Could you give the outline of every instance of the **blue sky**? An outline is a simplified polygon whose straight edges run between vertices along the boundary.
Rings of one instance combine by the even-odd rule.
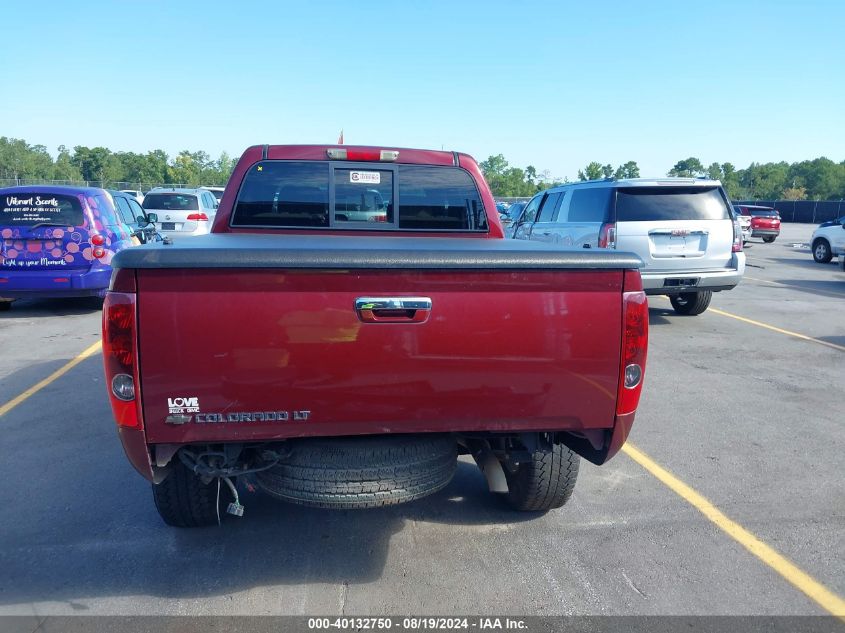
[[[752,161],[799,160],[825,155],[840,162],[845,156],[845,2],[730,2],[604,3],[311,1],[307,2],[80,2],[6,2],[0,43],[0,134],[46,145],[53,154],[58,145],[102,145],[115,150],[140,151],[161,148],[172,154],[184,149],[236,154],[255,143],[333,143],[343,127],[346,143],[462,150],[480,159],[502,152],[511,164],[572,178],[590,160],[615,164],[637,159],[644,175],[663,175],[678,159],[697,155],[704,163],[729,161],[742,168]]]

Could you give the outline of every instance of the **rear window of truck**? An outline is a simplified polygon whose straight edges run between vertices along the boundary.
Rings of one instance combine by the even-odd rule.
[[[0,199],[0,226],[14,227],[23,226],[32,227],[40,225],[71,226],[83,226],[84,220],[80,201],[76,196],[68,195],[21,192],[13,194],[4,194]]]
[[[732,219],[728,204],[718,187],[691,187],[687,188],[675,187],[637,187],[628,189],[622,188],[617,189],[616,206],[616,218],[618,222],[632,221],[711,220]]]
[[[275,228],[314,228],[484,232],[488,231],[487,216],[479,193],[471,176],[460,168],[452,167],[321,162],[263,161],[250,168],[240,188],[231,220],[232,227]]]

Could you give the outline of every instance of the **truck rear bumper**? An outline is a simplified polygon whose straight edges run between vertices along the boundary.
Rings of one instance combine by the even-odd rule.
[[[0,297],[9,298],[37,298],[102,296],[109,285],[111,274],[111,269],[100,269],[81,272],[72,272],[60,269],[35,271],[23,270],[0,270]]]

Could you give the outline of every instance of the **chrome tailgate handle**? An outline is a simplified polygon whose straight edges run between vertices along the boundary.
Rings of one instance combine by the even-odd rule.
[[[428,320],[432,307],[432,300],[427,297],[360,297],[355,300],[355,308],[359,319],[366,323],[422,323]]]

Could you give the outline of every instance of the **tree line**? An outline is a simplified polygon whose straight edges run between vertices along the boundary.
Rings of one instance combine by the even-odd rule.
[[[207,185],[226,183],[237,161],[224,152],[215,160],[206,152],[184,150],[172,157],[160,149],[142,153],[113,151],[103,147],[76,146],[71,150],[61,145],[55,160],[43,145],[31,145],[20,139],[0,137],[0,179],[12,179],[98,182],[107,187],[117,183]],[[698,158],[691,157],[677,161],[667,176],[706,177],[721,180],[732,199],[839,200],[845,198],[845,161],[838,163],[824,157],[792,163],[785,162],[753,163],[744,169],[737,169],[732,163],[713,163],[705,167]],[[568,182],[567,178],[556,178],[547,170],[540,172],[532,165],[522,168],[511,166],[501,153],[481,162],[480,167],[495,196],[504,197],[530,197],[540,190]],[[577,172],[580,181],[606,178],[635,178],[641,175],[637,162],[632,160],[616,166],[593,161]]]
[[[184,150],[171,158],[165,151],[158,149],[142,153],[114,151],[101,147],[75,146],[72,150],[60,145],[55,160],[43,145],[31,145],[20,139],[0,137],[0,178],[5,179],[73,181],[97,182],[106,188],[116,183],[208,185],[217,185],[226,183],[237,161],[224,152],[215,160],[205,152]]]
[[[668,172],[666,176],[687,177],[708,177],[722,182],[730,198],[738,200],[840,200],[845,199],[845,161],[838,163],[824,157],[792,163],[785,162],[751,163],[746,169],[737,169],[732,163],[713,163],[705,167],[698,158],[692,157],[678,161]],[[547,170],[538,175],[537,169],[530,165],[524,169],[510,166],[503,155],[499,154],[481,162],[480,166],[495,197],[529,197],[544,189],[569,182],[567,178],[552,178]],[[641,176],[637,161],[630,161],[618,166],[593,161],[577,172],[580,181],[608,178],[636,178]]]

